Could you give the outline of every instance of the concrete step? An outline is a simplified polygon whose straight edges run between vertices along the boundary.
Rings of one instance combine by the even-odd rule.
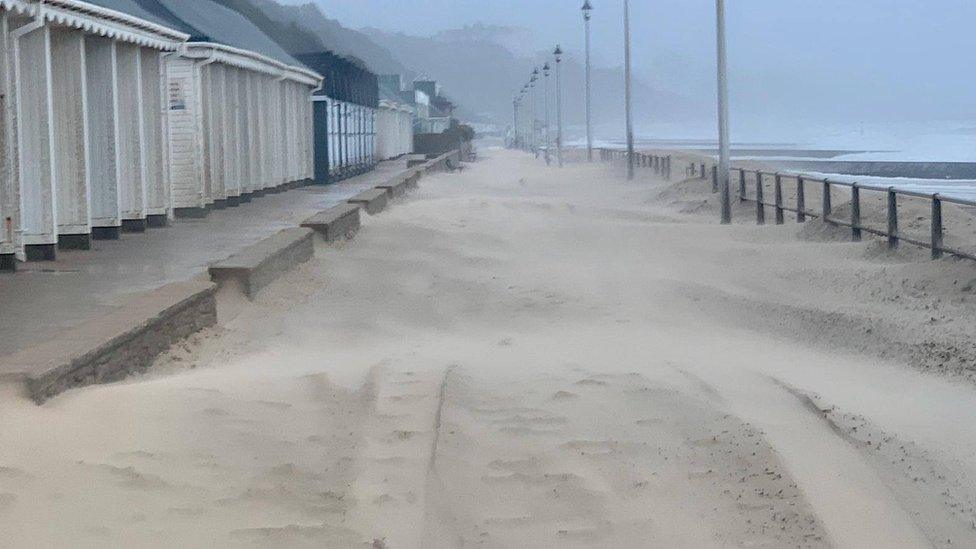
[[[224,260],[211,264],[209,268],[210,278],[221,287],[227,284],[237,284],[240,289],[249,299],[253,299],[259,291],[281,275],[295,266],[308,260],[313,255],[313,230],[305,227],[285,229],[240,251]]]
[[[359,205],[365,209],[371,215],[375,215],[383,211],[388,204],[389,198],[387,190],[374,188],[365,191],[355,196],[348,200],[349,203]]]
[[[350,239],[360,229],[360,209],[358,205],[346,203],[322,211],[302,222],[301,227],[312,229],[318,233],[328,242],[333,242],[343,239]]]

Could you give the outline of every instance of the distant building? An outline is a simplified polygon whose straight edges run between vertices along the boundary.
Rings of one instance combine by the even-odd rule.
[[[377,156],[380,160],[395,158],[413,151],[413,136],[415,112],[415,105],[411,102],[404,101],[401,79],[400,75],[379,75],[379,108],[377,112]]]

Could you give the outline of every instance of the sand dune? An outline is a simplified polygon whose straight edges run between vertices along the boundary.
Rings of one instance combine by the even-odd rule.
[[[873,244],[801,239],[797,225],[719,227],[708,189],[645,178],[628,184],[604,164],[571,165],[561,172],[519,153],[492,149],[463,172],[426,178],[420,190],[381,216],[369,218],[355,241],[320,249],[314,259],[277,282],[253,304],[221,296],[221,324],[168,354],[147,375],[118,384],[71,391],[38,408],[7,387],[0,398],[0,545],[14,547],[577,547],[963,547],[976,545],[976,432],[971,425],[976,398],[971,382],[974,265],[949,259],[930,263],[908,250],[890,255]]]

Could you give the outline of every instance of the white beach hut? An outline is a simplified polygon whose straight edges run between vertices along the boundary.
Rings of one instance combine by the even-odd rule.
[[[92,237],[116,237],[128,218],[139,229],[149,222],[149,216],[165,214],[167,190],[162,107],[162,64],[165,53],[175,51],[188,36],[175,30],[113,10],[74,0],[0,0],[0,33],[3,52],[0,56],[0,75],[4,105],[0,112],[3,141],[2,169],[0,173],[0,267],[12,267],[14,259],[54,259],[57,247],[88,248]]]

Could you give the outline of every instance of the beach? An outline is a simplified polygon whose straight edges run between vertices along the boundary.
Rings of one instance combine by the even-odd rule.
[[[908,244],[890,252],[879,239],[853,243],[812,225],[755,226],[752,204],[736,204],[735,225],[719,226],[715,196],[702,181],[663,181],[644,168],[628,183],[620,166],[572,161],[561,170],[523,153],[483,147],[480,159],[458,172],[436,174],[382,215],[366,218],[355,239],[332,246],[317,242],[316,257],[274,282],[251,303],[228,292],[218,296],[219,323],[171,349],[146,374],[118,383],[72,390],[38,407],[12,386],[0,387],[0,543],[12,547],[438,547],[964,547],[976,545],[976,377],[976,263],[947,257],[934,262]]]

